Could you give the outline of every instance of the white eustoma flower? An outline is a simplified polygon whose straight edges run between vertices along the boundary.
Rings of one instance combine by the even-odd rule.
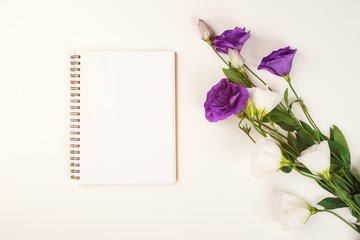
[[[206,22],[200,19],[199,18],[198,25],[198,26],[202,39],[210,44],[211,44],[215,34],[213,30],[206,24]]]
[[[282,156],[280,148],[276,144],[270,137],[266,137],[256,142],[256,143],[253,149],[252,154],[251,173],[256,177],[264,177],[269,175],[277,171],[282,167],[288,165],[289,161]]]
[[[330,164],[330,159],[331,155],[329,146],[327,141],[323,141],[319,143],[321,144],[315,144],[300,153],[300,157],[297,158],[297,160],[306,166],[313,174],[320,175],[328,179],[330,178],[330,172],[329,174]]]
[[[239,51],[235,49],[230,49],[229,47],[228,52],[228,54],[230,58],[231,66],[235,69],[243,69],[244,61],[243,57],[241,56],[240,51]]]
[[[262,119],[262,117],[272,111],[281,101],[283,97],[282,94],[274,92],[269,90],[265,90],[258,88],[248,88],[249,96],[249,98],[254,105],[257,111],[258,118]]]
[[[297,227],[307,222],[310,216],[316,213],[316,208],[311,207],[308,203],[301,198],[291,194],[286,193],[282,193],[280,197],[279,208],[280,222],[284,230],[289,230]]]

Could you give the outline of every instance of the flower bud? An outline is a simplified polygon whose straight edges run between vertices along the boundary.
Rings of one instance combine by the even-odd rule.
[[[229,55],[232,68],[237,69],[243,69],[244,61],[243,57],[241,56],[240,51],[233,49],[229,49],[228,51],[228,55]]]
[[[211,45],[212,44],[215,33],[214,32],[206,23],[206,22],[200,19],[199,18],[198,25],[198,26],[200,33],[202,39],[207,42]]]

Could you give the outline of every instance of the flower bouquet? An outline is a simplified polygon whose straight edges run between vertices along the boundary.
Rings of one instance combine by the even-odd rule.
[[[250,33],[240,28],[225,31],[216,37],[214,32],[203,20],[199,20],[198,25],[202,39],[206,42],[222,60],[226,66],[223,70],[225,77],[209,90],[204,105],[206,119],[211,122],[223,120],[235,114],[239,117],[238,127],[256,144],[252,154],[251,173],[257,177],[264,177],[280,170],[285,173],[295,171],[305,177],[313,180],[321,187],[333,195],[322,200],[315,206],[311,206],[301,198],[284,192],[281,198],[281,221],[284,229],[291,229],[299,226],[307,222],[311,215],[321,212],[326,212],[334,215],[347,224],[351,228],[360,233],[360,228],[357,224],[360,220],[360,178],[351,169],[351,163],[350,152],[344,136],[337,126],[330,127],[330,134],[326,135],[321,132],[312,118],[303,100],[299,96],[292,85],[290,74],[293,59],[297,50],[287,47],[274,51],[262,59],[258,69],[266,70],[282,78],[287,82],[288,86],[284,93],[279,93],[272,90],[265,81],[255,74],[246,64],[240,52],[244,44],[250,38]],[[354,219],[351,223],[332,210],[339,208],[349,208]],[[308,122],[301,121],[295,115],[292,107],[299,104]],[[261,82],[263,86],[256,86],[249,77],[249,73]],[[262,136],[261,140],[255,142],[254,134]],[[295,96],[295,101],[288,101],[291,93]],[[225,60],[220,54],[227,54],[229,61]]]

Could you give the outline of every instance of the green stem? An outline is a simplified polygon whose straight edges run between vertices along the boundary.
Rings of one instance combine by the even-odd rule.
[[[336,192],[341,196],[340,199],[342,200],[352,209],[359,215],[360,215],[360,212],[357,206],[353,204],[352,200],[348,198],[345,196],[344,195],[331,181],[332,180],[327,180],[327,181],[332,187],[335,191]]]
[[[284,150],[283,151],[288,153],[288,154],[292,155],[295,160],[298,156],[291,152],[280,146],[278,147],[282,149],[280,150]]]
[[[260,77],[256,74],[245,64],[244,63],[244,67],[249,71],[260,81],[265,85],[269,88],[268,89],[272,91],[272,90]]]
[[[317,178],[310,175],[304,173],[295,167],[293,168],[300,174],[304,176],[312,179],[316,181],[320,180],[318,179]]]
[[[320,180],[317,180],[317,183],[327,190],[329,192],[336,196],[335,192],[327,185]]]
[[[350,174],[357,180],[360,182],[360,178],[350,169],[349,170]]]
[[[249,133],[250,132],[245,131],[240,125],[242,121],[241,120],[238,124],[238,127],[251,139],[253,143],[257,143],[256,142],[251,136]]]
[[[295,168],[296,167],[305,167],[301,164],[297,163],[288,163],[289,165]]]
[[[309,122],[313,127],[314,129],[320,133],[320,137],[321,135],[321,133],[319,129],[313,120],[308,112],[303,105],[303,103],[302,101],[297,94],[291,83],[290,77],[288,76],[284,78],[288,81],[289,86],[297,99],[301,105],[301,107],[305,115]]]
[[[270,91],[274,91],[267,85],[268,84],[264,81],[256,74],[245,64],[244,63],[244,67],[251,73],[260,81],[266,86],[267,86]],[[281,102],[280,105],[284,110],[287,110],[283,104]]]
[[[346,180],[341,177],[340,175],[338,175],[334,176],[334,177],[340,180],[353,190],[354,190],[354,186],[348,182],[349,181],[351,181],[351,180],[347,178],[347,179],[348,181],[346,181]],[[351,192],[350,189],[349,190],[348,188],[349,192]],[[346,177],[347,177],[346,173],[345,176]]]
[[[266,132],[260,128],[255,124],[255,122],[250,120],[253,126],[258,133],[264,137],[266,137],[266,133],[268,132]]]
[[[234,71],[238,71],[233,68],[232,68],[231,64],[230,64],[227,62],[226,61],[216,50],[210,43],[208,43],[213,50],[216,54],[229,68],[229,69],[233,69]],[[245,81],[247,85],[255,87],[255,86],[249,79],[246,74],[247,73],[242,74],[240,71],[239,73]]]
[[[294,167],[295,170],[300,174],[306,177],[310,178],[314,180],[320,185],[324,187],[328,191],[333,194],[336,195],[334,191],[328,186],[320,180],[317,178],[311,175],[303,173],[303,172],[298,169],[299,168]]]
[[[261,125],[270,130],[274,130],[268,126],[264,124]],[[287,139],[287,137],[280,133],[279,133],[281,136],[282,137],[286,139]]]
[[[251,135],[246,133],[248,137],[252,140],[253,143],[256,143],[256,141],[250,136]]]
[[[269,126],[262,124],[264,125],[261,125],[274,132],[277,134],[278,138],[274,138],[272,135],[272,137],[280,142],[285,144],[295,152],[295,154],[291,153],[290,152],[285,150],[284,148],[284,150],[295,157],[295,159],[297,158],[299,154],[296,149],[291,146],[288,142],[285,142],[289,140],[287,138],[287,137],[283,135],[279,132],[277,130],[273,124],[271,124],[272,128],[268,127]],[[286,139],[286,141],[283,140],[282,138]]]
[[[231,67],[229,63],[228,65],[228,61],[227,63],[222,56],[217,52],[215,48],[213,48],[211,44],[209,44],[210,46],[213,50],[224,63],[229,67]]]
[[[332,214],[340,219],[349,226],[357,232],[360,233],[354,226],[339,215],[336,213],[332,211],[325,209],[321,210],[317,210],[317,212],[327,212]]]

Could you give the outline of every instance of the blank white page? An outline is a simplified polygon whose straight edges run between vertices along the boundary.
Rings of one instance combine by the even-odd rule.
[[[143,183],[171,183],[176,181],[175,90],[175,52],[120,52],[84,51],[75,53],[80,55],[80,101],[80,178],[79,183],[88,184],[120,184]]]

